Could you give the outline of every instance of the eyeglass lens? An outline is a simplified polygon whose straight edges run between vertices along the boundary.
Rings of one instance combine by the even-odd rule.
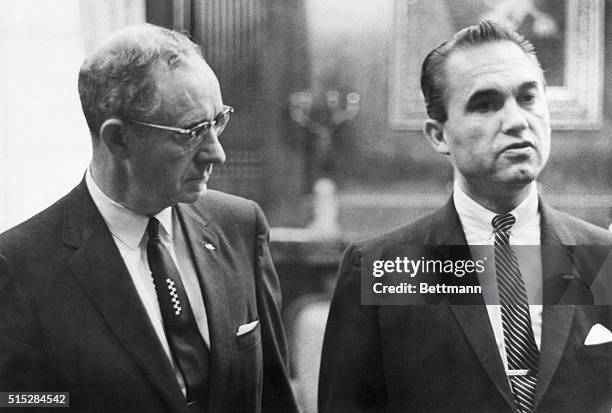
[[[208,132],[212,125],[217,135],[220,135],[224,130],[230,118],[231,110],[226,110],[220,114],[211,122],[206,122],[194,128],[191,132],[191,136],[200,136]]]

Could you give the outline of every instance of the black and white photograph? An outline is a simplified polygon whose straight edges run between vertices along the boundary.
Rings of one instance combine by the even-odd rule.
[[[0,0],[0,411],[271,413],[413,412],[418,413],[612,413],[612,0]]]

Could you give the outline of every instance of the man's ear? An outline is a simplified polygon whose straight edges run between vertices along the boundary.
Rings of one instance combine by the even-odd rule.
[[[443,154],[448,155],[450,154],[448,142],[444,133],[443,123],[433,119],[427,119],[423,125],[423,132],[425,136],[432,146],[437,152]]]
[[[125,125],[122,120],[115,118],[110,118],[105,121],[100,128],[100,138],[109,151],[116,157],[123,160],[129,158],[129,153],[127,143]]]

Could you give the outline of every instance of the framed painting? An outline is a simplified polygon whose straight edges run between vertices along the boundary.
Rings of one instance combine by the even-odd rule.
[[[389,98],[389,124],[392,129],[420,129],[426,117],[424,102],[420,88],[420,72],[422,62],[428,52],[462,28],[485,19],[497,21],[520,32],[533,43],[545,73],[552,128],[557,129],[584,130],[600,128],[602,119],[603,83],[604,0],[581,1],[577,0],[395,0],[393,32],[390,45]]]

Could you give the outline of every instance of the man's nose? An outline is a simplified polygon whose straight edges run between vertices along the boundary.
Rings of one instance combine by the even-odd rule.
[[[213,128],[211,128],[203,144],[199,149],[196,158],[196,162],[219,164],[223,164],[226,160],[226,155],[222,145],[217,134]]]
[[[528,128],[529,126],[524,108],[521,107],[515,99],[508,99],[503,110],[502,129],[504,133],[508,135],[520,137],[524,130]]]

